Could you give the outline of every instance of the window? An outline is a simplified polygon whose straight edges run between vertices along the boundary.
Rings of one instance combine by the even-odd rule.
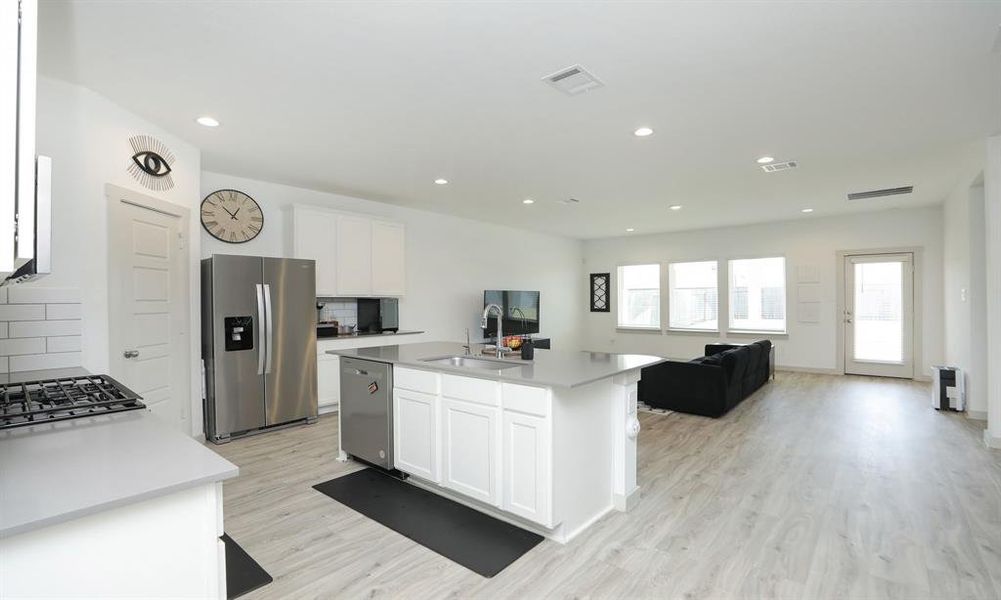
[[[718,267],[716,261],[672,263],[668,269],[669,291],[669,327],[673,329],[684,329],[714,331],[718,330],[718,280],[717,273]]]
[[[785,289],[785,259],[781,257],[729,260],[730,310],[729,327],[734,330],[763,331],[775,331],[784,332],[786,328],[785,317],[786,298]]]
[[[660,264],[623,266],[618,268],[618,327],[656,328],[660,328]]]

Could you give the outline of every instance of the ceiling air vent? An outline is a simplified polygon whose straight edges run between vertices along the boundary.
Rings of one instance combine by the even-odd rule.
[[[596,88],[602,87],[603,83],[580,65],[574,65],[542,78],[546,82],[567,95],[577,95]]]
[[[848,193],[846,198],[850,201],[869,199],[897,195],[909,194],[913,192],[913,186],[904,186],[901,187],[867,191],[863,192]]]
[[[577,199],[572,197],[570,198],[557,200],[557,202],[564,205],[573,206],[577,205],[581,202]]]
[[[767,173],[771,173],[781,171],[797,168],[799,163],[796,161],[786,161],[788,162],[766,164],[761,166],[762,170]]]

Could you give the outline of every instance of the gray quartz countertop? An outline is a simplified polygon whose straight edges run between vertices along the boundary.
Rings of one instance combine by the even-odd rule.
[[[663,362],[665,358],[648,355],[603,353],[583,351],[535,350],[533,361],[522,361],[516,352],[503,360],[517,366],[500,369],[483,369],[434,364],[430,364],[425,360],[449,356],[462,356],[465,352],[463,344],[448,342],[427,342],[412,344],[350,349],[330,349],[327,353],[347,357],[370,360],[421,369],[444,372],[473,377],[539,386],[576,387],[614,376],[624,372]],[[478,356],[483,346],[474,346],[473,353]]]
[[[387,338],[397,336],[401,336],[423,334],[425,331],[415,330],[402,330],[395,332],[356,332],[352,334],[341,334],[334,336],[322,337],[318,337],[318,342],[336,341],[343,340],[355,340],[361,338]]]
[[[146,409],[0,430],[0,539],[42,527],[197,486],[234,477],[239,473],[236,466],[189,437],[170,428]]]

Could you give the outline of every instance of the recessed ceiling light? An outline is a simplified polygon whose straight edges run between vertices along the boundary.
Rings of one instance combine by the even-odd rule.
[[[196,122],[201,125],[208,127],[216,127],[220,124],[218,120],[212,117],[208,116],[201,116],[196,119]]]
[[[773,157],[769,156],[762,156],[755,161],[759,164],[768,164],[774,161],[775,160]]]
[[[814,209],[810,208],[805,208],[800,210],[803,213],[810,213],[814,212]]]
[[[527,198],[523,200],[522,203],[527,205],[534,204],[535,201],[534,200],[530,198]]]
[[[651,135],[655,132],[652,128],[648,127],[640,127],[634,131],[634,135],[638,137],[646,137]]]
[[[626,232],[633,232],[636,230],[633,228],[628,228],[627,227]]]
[[[434,183],[438,185],[444,185],[448,184],[448,180],[447,180],[443,178],[439,178],[434,180]]]
[[[673,211],[677,211],[682,209],[682,205],[670,205],[668,208]]]

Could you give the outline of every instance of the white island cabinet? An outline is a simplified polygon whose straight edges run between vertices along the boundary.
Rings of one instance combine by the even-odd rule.
[[[394,456],[397,469],[544,526],[552,526],[551,503],[553,483],[551,476],[551,421],[549,417],[549,392],[544,388],[499,383],[488,380],[396,367],[394,371]],[[435,393],[440,378],[441,393]]]
[[[579,352],[538,351],[534,362],[507,358],[497,369],[442,365],[430,361],[443,356],[462,356],[463,350],[459,344],[435,342],[328,352],[393,364],[393,448],[395,468],[409,475],[409,482],[565,544],[611,510],[628,511],[638,499],[636,475],[636,386],[642,367],[662,361],[659,357]]]

